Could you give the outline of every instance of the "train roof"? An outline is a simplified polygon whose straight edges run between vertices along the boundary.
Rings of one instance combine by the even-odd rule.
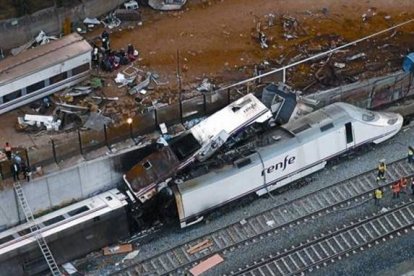
[[[42,235],[45,237],[89,220],[97,216],[110,212],[119,208],[123,208],[127,203],[125,199],[125,195],[121,194],[117,188],[70,205],[35,219],[36,223],[40,226]],[[26,238],[35,234],[30,232],[30,223],[25,223],[12,228],[11,228],[0,233],[0,255],[10,250],[17,248],[25,243],[35,242],[35,239],[28,239]]]
[[[261,139],[256,144],[256,151],[260,153],[262,159],[265,161],[290,150],[299,144],[311,139],[322,132],[327,131],[333,131],[337,128],[342,127],[345,122],[360,120],[364,121],[363,117],[368,115],[372,112],[358,108],[346,103],[338,102],[320,109],[272,130],[262,135]],[[219,180],[239,173],[239,168],[247,169],[251,166],[255,166],[261,161],[257,153],[254,153],[246,157],[243,157],[231,164],[218,169],[213,169],[202,175],[188,180],[178,185],[178,188],[182,194],[189,193],[205,186],[212,185]]]
[[[250,124],[262,116],[265,119],[269,119],[271,116],[269,109],[258,99],[252,94],[248,94],[233,102],[210,116],[189,130],[201,145],[210,142],[212,138],[218,135],[222,131],[224,131],[230,135],[236,131]]]
[[[0,85],[3,85],[31,74],[35,72],[63,62],[72,58],[91,51],[92,47],[77,33],[73,33],[63,37],[60,39],[25,51],[15,56],[8,57],[0,61]]]

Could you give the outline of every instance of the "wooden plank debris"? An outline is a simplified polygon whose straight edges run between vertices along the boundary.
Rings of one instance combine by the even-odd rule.
[[[194,254],[200,251],[213,245],[212,241],[207,239],[195,245],[190,247],[190,248],[186,250],[188,254]]]
[[[103,253],[105,256],[110,255],[125,253],[128,253],[132,251],[133,249],[131,244],[125,244],[121,245],[118,245],[110,246],[103,248]]]
[[[190,273],[195,276],[197,276],[210,269],[220,263],[224,261],[222,257],[218,254],[216,254],[211,257],[201,262],[197,265],[190,269]]]

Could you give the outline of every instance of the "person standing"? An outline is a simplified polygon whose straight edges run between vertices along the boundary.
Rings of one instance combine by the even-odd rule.
[[[400,191],[403,193],[408,193],[406,192],[407,188],[407,179],[404,177],[402,177],[399,182],[400,187]]]
[[[383,192],[381,187],[377,188],[374,192],[375,205],[378,205],[376,206],[380,205],[380,200],[381,200],[383,196]]]
[[[10,160],[11,160],[12,153],[12,149],[11,145],[7,142],[5,144],[5,153],[9,161]]]
[[[413,164],[414,162],[414,149],[410,146],[408,146],[408,157],[407,155],[408,162],[409,164]]]
[[[11,167],[11,171],[13,176],[13,180],[16,181],[16,180],[20,180],[20,179],[19,175],[20,171],[19,165],[15,162],[14,161]]]
[[[411,187],[412,195],[414,195],[414,177],[412,177],[411,180]]]
[[[393,194],[393,198],[399,198],[400,190],[400,184],[398,180],[397,182],[393,183],[391,187]]]
[[[385,162],[381,161],[378,167],[377,181],[381,180],[385,180],[386,165]]]

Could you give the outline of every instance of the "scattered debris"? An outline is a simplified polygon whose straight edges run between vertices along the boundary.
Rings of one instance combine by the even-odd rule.
[[[147,72],[147,76],[145,80],[138,84],[134,86],[128,91],[130,95],[133,95],[139,92],[140,92],[147,87],[148,87],[152,78],[152,76],[151,72]]]
[[[201,251],[213,245],[212,241],[207,239],[193,246],[192,246],[186,250],[187,253],[191,255]]]
[[[66,271],[66,273],[70,275],[75,274],[79,273],[78,272],[78,271],[72,263],[68,262],[69,263],[62,264],[62,268]]]
[[[21,46],[18,47],[11,50],[11,54],[15,56],[16,55],[32,47],[35,47],[39,45],[43,45],[48,43],[52,40],[56,40],[58,39],[54,36],[47,36],[45,32],[44,31],[40,31],[38,35],[33,39],[26,43]]]
[[[92,88],[88,86],[77,86],[79,87],[74,87],[69,90],[65,91],[63,94],[64,97],[74,97],[87,95],[91,93],[92,92]]]
[[[100,22],[97,18],[90,18],[86,17],[83,21],[83,22],[88,28],[92,28],[96,26],[96,25],[100,25],[101,24],[101,20]]]
[[[351,61],[365,57],[366,57],[366,54],[364,53],[361,53],[354,55],[350,57],[347,57],[347,61]]]
[[[113,13],[110,13],[101,21],[105,28],[107,28],[112,29],[120,26],[121,22],[121,20],[120,19],[116,17],[115,12],[111,12]]]
[[[211,257],[201,262],[197,265],[190,269],[190,273],[192,273],[192,275],[197,276],[201,274],[215,266],[220,263],[224,261],[222,257],[218,254],[216,254]]]
[[[98,131],[103,129],[105,124],[106,125],[112,123],[112,119],[101,114],[96,112],[91,112],[87,120],[83,126],[84,127],[90,129],[92,129]]]
[[[211,83],[208,78],[204,78],[202,81],[202,82],[196,89],[197,91],[202,92],[209,92],[215,89],[215,88],[214,84]]]
[[[162,134],[163,134],[163,135],[168,133],[168,130],[165,123],[161,123],[159,126]]]
[[[123,263],[127,260],[129,260],[133,259],[137,257],[140,251],[139,249],[136,250],[129,253],[122,259],[121,263]]]
[[[282,24],[284,32],[283,37],[287,40],[298,38],[298,36],[302,35],[306,35],[307,33],[299,24],[298,20],[294,17],[287,15],[283,15],[282,18]]]
[[[134,76],[126,78],[124,74],[120,73],[119,72],[114,80],[117,84],[121,84],[121,85],[117,87],[120,88],[129,84],[133,82],[134,81],[136,76]]]
[[[123,244],[121,245],[116,245],[108,247],[103,248],[103,255],[108,256],[106,255],[111,255],[123,253],[127,253],[132,251],[133,249],[131,244]]]
[[[19,117],[17,118],[18,122],[17,127],[16,125],[17,130],[41,130],[45,129],[49,131],[51,130],[58,131],[61,124],[61,120],[57,119],[53,116],[35,115],[31,115],[27,114],[23,117]]]
[[[127,2],[126,3],[125,1],[124,6],[126,10],[137,10],[139,7],[137,2],[132,0]]]
[[[340,69],[345,68],[346,64],[344,63],[335,62],[334,65],[335,67],[340,68]]]
[[[266,221],[266,224],[270,227],[274,227],[272,226],[276,223],[275,222],[274,220],[268,220],[270,221]]]
[[[186,4],[187,0],[148,0],[148,5],[154,9],[159,10],[167,11],[178,10],[180,9]]]

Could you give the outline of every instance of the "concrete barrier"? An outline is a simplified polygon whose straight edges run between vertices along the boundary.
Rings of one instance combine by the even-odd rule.
[[[59,8],[53,7],[41,10],[33,14],[24,16],[19,18],[14,18],[0,21],[0,48],[5,49],[10,49],[21,45],[32,39],[42,30],[46,32],[49,35],[57,35],[61,33],[65,19],[68,18],[73,22],[82,22],[87,16],[92,18],[101,16],[115,9],[120,5],[126,1],[122,0],[108,0],[104,1],[98,0],[83,0],[80,5],[70,8]]]
[[[29,182],[22,181],[21,184],[30,206],[35,215],[70,203],[74,201],[78,201],[115,187],[122,181],[123,172],[128,170],[146,154],[145,149],[139,149],[133,148],[121,153],[100,158],[90,161],[84,162],[74,167],[60,170]],[[25,221],[24,213],[18,206],[18,202],[12,187],[0,191],[0,230],[10,227]]]

